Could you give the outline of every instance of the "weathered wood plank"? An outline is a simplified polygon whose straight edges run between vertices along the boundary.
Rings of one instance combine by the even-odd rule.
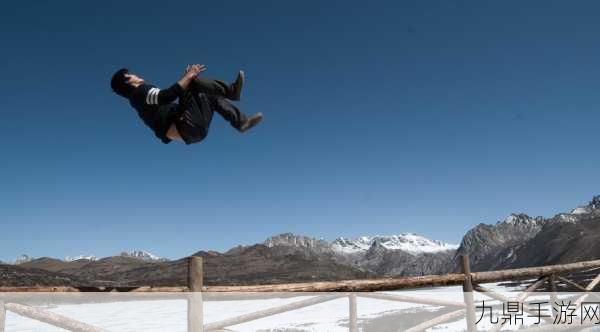
[[[204,291],[213,292],[326,292],[343,291],[366,292],[437,286],[461,285],[464,281],[464,274],[431,275],[427,276],[361,280],[351,280],[336,282],[297,283],[289,284],[245,286],[206,286]],[[472,282],[481,283],[487,283],[511,280],[521,280],[546,275],[572,272],[584,269],[600,267],[600,260],[582,262],[559,265],[480,272],[471,272]]]
[[[391,301],[421,304],[440,306],[449,306],[453,307],[466,308],[464,303],[440,299],[436,299],[420,298],[409,296],[392,294],[378,293],[366,293],[357,293],[358,297],[370,298],[375,299]]]
[[[357,305],[357,298],[356,294],[353,293],[348,296],[349,302],[349,331],[352,332],[358,332],[358,325],[357,320],[358,322]]]
[[[252,313],[246,314],[231,318],[225,319],[221,321],[207,324],[203,327],[205,331],[212,331],[222,329],[231,326],[251,321],[285,312],[291,311],[336,299],[347,296],[343,294],[336,295],[323,295],[308,299],[295,302],[289,304],[263,310]]]
[[[600,260],[592,260],[594,261],[589,261],[566,264],[536,267],[527,268],[511,269],[495,271],[477,272],[473,274],[473,281],[478,283],[495,282],[505,280],[509,280],[524,279],[533,277],[537,277],[545,275],[550,275],[554,273],[561,274],[600,266]]]
[[[576,283],[575,282],[563,277],[559,276],[558,275],[558,279],[569,285],[570,285],[581,291],[587,292],[586,288]]]
[[[54,313],[14,303],[6,303],[5,306],[6,309],[19,315],[43,322],[64,329],[75,332],[106,332],[106,330],[98,328],[82,322]]]
[[[556,273],[555,275],[554,273],[550,275],[549,281],[551,293],[550,294],[550,301],[551,305],[552,305],[557,302],[558,297],[557,296],[556,277]],[[553,311],[549,314],[555,317],[557,313]]]
[[[6,314],[6,309],[4,304],[1,300],[0,303],[0,332],[5,332]]]
[[[198,292],[193,292],[188,295],[187,304],[187,308],[188,332],[203,332],[204,327],[203,312],[203,302],[202,293]]]
[[[523,301],[528,297],[529,297],[531,292],[535,291],[535,290],[543,285],[548,279],[548,277],[544,276],[542,277],[541,277],[535,282],[525,289],[523,294],[519,297],[519,301]]]
[[[190,291],[195,292],[201,292],[203,287],[203,261],[202,257],[196,256],[192,256],[188,258],[188,287]]]
[[[472,281],[472,277],[470,268],[469,255],[461,255],[461,263],[462,271],[464,274],[463,292],[463,296],[466,307],[467,312],[466,313],[467,330],[470,332],[475,332],[476,330],[475,308],[474,301],[474,291]]]
[[[191,293],[188,297],[188,310],[187,314],[188,322],[188,332],[203,332],[204,327],[203,322],[203,301],[201,292],[203,287],[203,261],[202,257],[194,256],[188,257],[188,287]]]
[[[464,274],[449,274],[442,276],[428,276],[374,279],[353,280],[326,282],[298,283],[267,285],[235,286],[204,286],[204,292],[365,292],[391,290],[436,286],[458,285],[464,281]]]
[[[598,274],[586,287],[586,291],[593,291],[596,286],[600,283],[600,274]]]
[[[424,331],[427,329],[443,323],[461,318],[466,314],[466,309],[463,309],[456,311],[445,314],[429,320],[418,325],[402,331],[407,332],[419,332]]]

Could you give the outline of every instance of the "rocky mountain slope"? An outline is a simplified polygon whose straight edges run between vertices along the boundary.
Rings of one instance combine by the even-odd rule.
[[[292,248],[297,251],[308,252],[330,258],[337,263],[348,266],[380,276],[394,276],[417,275],[439,273],[445,273],[449,271],[447,262],[453,257],[458,246],[431,240],[415,234],[405,233],[399,235],[385,236],[361,237],[357,239],[351,239],[339,238],[331,242],[309,238],[304,236],[297,236],[289,233],[275,236],[265,241],[266,246],[275,250],[282,250],[282,248]]]
[[[455,258],[455,270],[458,270],[458,256],[462,254],[469,254],[473,271],[479,271],[518,267],[534,266],[572,262],[600,258],[600,231],[600,196],[596,196],[586,205],[577,208],[568,213],[562,213],[550,218],[537,217],[533,218],[524,214],[513,214],[505,220],[494,225],[479,224],[464,236]]]

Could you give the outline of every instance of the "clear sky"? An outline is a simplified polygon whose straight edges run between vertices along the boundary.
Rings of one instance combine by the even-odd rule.
[[[600,192],[600,98],[599,1],[206,1],[172,2],[164,1],[13,1],[3,5],[0,23],[0,90],[2,119],[0,123],[0,260],[12,260],[19,254],[60,257],[82,254],[109,255],[132,249],[144,249],[175,259],[202,249],[225,250],[237,244],[251,244],[285,231],[327,239],[410,232],[457,244],[466,231],[480,222],[494,223],[512,212],[549,216],[585,203]],[[232,80],[239,69],[247,71],[247,83],[239,106],[248,113],[262,111],[266,118],[260,126],[241,136],[216,116],[207,139],[199,145],[161,144],[125,100],[112,93],[108,83],[114,70],[125,66],[162,88],[176,82],[188,62],[207,64],[206,76]]]

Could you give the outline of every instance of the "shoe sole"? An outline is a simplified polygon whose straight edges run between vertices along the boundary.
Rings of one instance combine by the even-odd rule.
[[[241,93],[245,82],[245,74],[243,70],[240,70],[238,74],[238,78],[234,84],[237,88],[235,89],[239,92],[236,95],[232,96],[231,100],[234,101],[239,101],[241,97]]]
[[[254,127],[259,124],[263,120],[263,116],[262,113],[257,113],[252,120],[250,120],[246,126],[239,129],[241,130],[238,130],[242,133],[243,133]]]

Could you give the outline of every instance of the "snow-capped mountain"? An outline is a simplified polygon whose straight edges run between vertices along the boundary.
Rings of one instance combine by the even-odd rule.
[[[366,236],[359,237],[355,239],[349,239],[341,237],[331,242],[300,235],[296,235],[291,233],[285,233],[268,238],[263,244],[270,248],[278,246],[289,246],[312,249],[321,251],[325,250],[329,250],[339,254],[350,254],[365,253],[373,247],[381,247],[388,250],[397,250],[412,254],[433,253],[457,249],[458,245],[450,244],[435,240],[431,240],[419,235],[411,233],[403,233],[399,235],[388,235]]]
[[[332,245],[333,249],[341,253],[350,253],[365,252],[374,246],[382,247],[388,250],[398,250],[413,254],[430,253],[440,252],[457,249],[459,245],[450,244],[435,240],[431,240],[413,233],[404,233],[399,235],[383,236],[380,235],[371,237],[365,236],[352,240],[344,238],[339,238],[334,241]]]
[[[592,231],[595,226],[595,221],[600,215],[600,196],[596,196],[586,205],[577,207],[568,213],[559,213],[549,218],[537,217],[533,218],[525,214],[512,214],[503,221],[498,222],[494,225],[480,224],[468,231],[464,237],[456,255],[466,254],[470,256],[472,270],[477,271],[492,270],[501,268],[520,267],[537,260],[539,265],[558,262],[575,261],[574,256],[578,259],[593,259],[600,258],[600,252],[597,256],[590,251],[591,246],[574,250],[586,241],[581,241],[584,237],[595,236],[596,232]],[[540,255],[536,256],[532,253],[547,251],[540,249],[549,243],[553,243],[553,248],[563,247],[564,243],[557,243],[557,239],[566,237],[564,242],[574,241],[569,247],[561,252],[550,255]],[[579,235],[568,237],[564,235],[579,229]],[[591,239],[585,240],[594,243]],[[545,258],[540,261],[539,257]]]
[[[570,214],[575,215],[592,214],[596,213],[600,213],[600,196],[595,196],[589,203],[588,205],[578,207],[572,210]]]
[[[278,246],[292,246],[296,247],[317,248],[327,247],[330,245],[326,240],[312,238],[307,236],[297,235],[290,233],[283,233],[269,238],[263,242],[264,245],[270,248]]]
[[[33,260],[34,258],[35,257],[31,257],[25,254],[18,256],[15,260],[14,264],[17,265],[29,262]]]
[[[71,262],[73,261],[82,260],[97,261],[98,259],[96,256],[92,255],[79,255],[77,256],[66,256],[64,259],[65,262]]]
[[[412,233],[405,233],[398,235],[361,236],[355,239],[338,238],[332,242],[289,233],[285,233],[268,238],[263,244],[274,252],[284,251],[288,252],[292,250],[305,256],[315,256],[324,259],[332,259],[337,263],[355,268],[359,270],[386,276],[411,275],[421,275],[427,273],[445,273],[449,271],[448,263],[459,246],[429,239]]]
[[[543,217],[539,217],[539,216],[534,218],[522,213],[520,214],[514,214],[514,213],[510,215],[502,221],[497,223],[498,224],[505,224],[518,225],[516,224],[525,225],[538,225],[544,222],[544,221]]]
[[[157,256],[147,251],[141,250],[134,250],[132,251],[127,252],[123,252],[118,256],[125,257],[129,257],[139,259],[145,261],[167,261],[167,259]]]

